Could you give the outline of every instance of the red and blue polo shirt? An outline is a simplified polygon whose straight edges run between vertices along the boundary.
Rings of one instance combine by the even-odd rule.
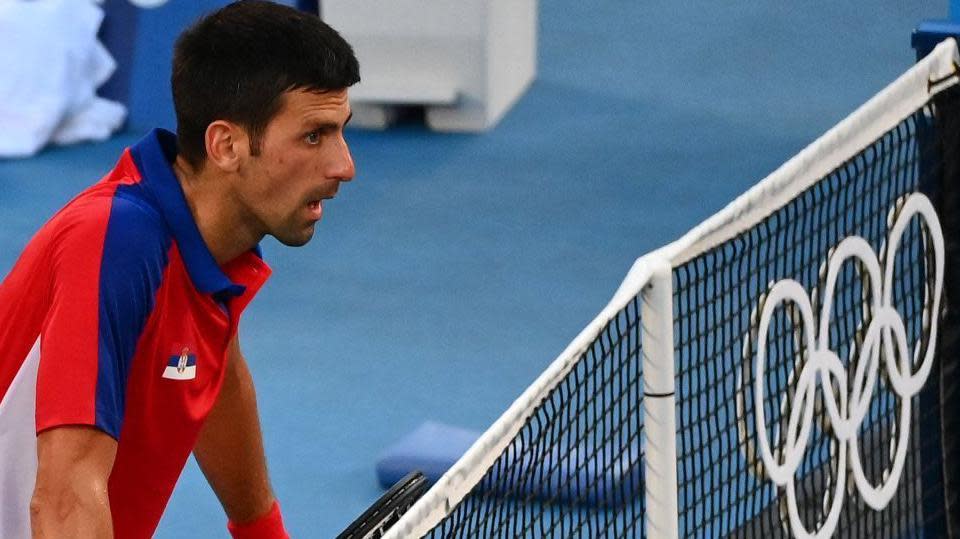
[[[30,538],[29,506],[37,470],[36,433],[63,425],[92,425],[118,440],[117,456],[108,484],[115,536],[121,539],[151,537],[223,382],[228,344],[235,334],[241,313],[271,273],[256,248],[219,267],[202,239],[171,166],[176,154],[175,135],[158,129],[124,152],[113,171],[72,200],[39,230],[0,286],[0,538]]]

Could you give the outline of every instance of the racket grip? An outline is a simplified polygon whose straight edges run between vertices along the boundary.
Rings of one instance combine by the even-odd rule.
[[[252,522],[240,524],[229,521],[227,527],[233,539],[289,539],[289,535],[285,529],[280,508],[279,503],[275,501],[270,510],[265,514]]]

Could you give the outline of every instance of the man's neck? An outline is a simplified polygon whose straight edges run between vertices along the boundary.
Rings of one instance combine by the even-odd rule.
[[[207,165],[197,173],[182,157],[178,156],[172,167],[185,195],[186,201],[202,238],[218,265],[222,265],[252,248],[262,239],[262,235],[253,230],[241,215],[242,209],[235,202],[226,188],[230,183],[217,178],[212,166]]]

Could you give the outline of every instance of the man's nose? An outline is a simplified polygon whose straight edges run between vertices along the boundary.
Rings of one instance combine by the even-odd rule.
[[[355,167],[350,150],[343,136],[338,137],[337,147],[328,172],[328,177],[332,179],[336,179],[340,181],[348,181],[352,180],[355,174]]]

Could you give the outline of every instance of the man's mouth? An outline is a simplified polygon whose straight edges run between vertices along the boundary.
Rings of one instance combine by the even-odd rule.
[[[322,199],[318,200],[313,200],[308,202],[307,207],[308,212],[312,220],[319,220],[321,217],[323,212],[322,203]]]
[[[333,199],[337,193],[314,193],[314,195],[319,197],[319,198],[307,201],[307,209],[308,211],[314,219],[319,219],[323,212],[323,201]]]

